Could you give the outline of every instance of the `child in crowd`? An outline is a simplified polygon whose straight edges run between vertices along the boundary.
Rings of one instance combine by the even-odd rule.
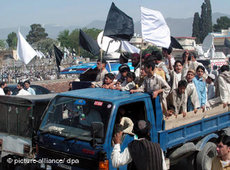
[[[130,72],[130,69],[128,65],[124,64],[122,64],[119,68],[119,73],[116,78],[117,79],[116,86],[120,86],[123,82],[125,82],[128,72]]]
[[[187,113],[186,108],[187,103],[186,100],[185,92],[187,85],[187,81],[185,80],[180,80],[178,84],[178,88],[172,90],[170,94],[172,99],[171,103],[168,105],[171,105],[175,107],[175,115],[180,114],[182,113],[184,118],[186,115],[186,111]]]
[[[207,100],[209,100],[215,97],[215,84],[214,86],[215,75],[213,74],[209,74],[206,80],[207,88]]]
[[[171,60],[169,57],[168,61],[169,59],[169,68],[170,78],[171,76],[170,80],[171,80],[169,84],[171,85],[171,88],[172,90],[177,88],[178,86],[178,82],[184,78],[185,76],[184,74],[185,70],[183,70],[183,66],[181,61],[177,60],[176,59],[175,63],[173,67],[175,68],[173,70],[170,60]]]
[[[105,76],[103,86],[102,84],[102,88],[111,89],[113,89],[114,83],[113,82],[115,78],[114,74],[110,73],[107,73]]]
[[[118,86],[116,89],[123,91],[128,91],[135,88],[135,86],[136,86],[134,81],[136,76],[135,77],[135,73],[133,72],[128,72],[127,75],[126,80],[120,85],[122,86]]]
[[[200,109],[201,107],[203,111],[205,110],[205,106],[207,98],[206,81],[205,83],[204,78],[203,76],[205,72],[205,68],[204,67],[199,65],[196,70],[196,75],[194,79],[193,80],[194,83],[196,88],[200,103]]]
[[[143,92],[152,93],[153,97],[154,98],[155,98],[159,95],[160,96],[160,100],[162,104],[162,109],[164,114],[166,115],[167,113],[167,103],[166,98],[168,95],[171,89],[167,82],[160,76],[155,73],[155,64],[152,62],[145,62],[144,64],[144,68],[147,75],[145,78],[143,83],[141,87],[137,89],[133,90],[130,90],[130,93],[141,92]]]
[[[198,95],[196,89],[195,85],[193,81],[193,80],[195,76],[195,71],[191,69],[189,70],[188,71],[186,77],[187,83],[188,83],[185,94],[186,94],[187,106],[187,111],[190,112],[188,111],[193,111],[193,109],[195,114],[197,112],[197,108],[200,106],[199,101]]]

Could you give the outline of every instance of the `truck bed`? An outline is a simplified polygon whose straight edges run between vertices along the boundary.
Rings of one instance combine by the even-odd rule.
[[[223,108],[223,105],[219,105],[211,110],[203,112],[200,110],[195,115],[194,112],[188,112],[185,118],[181,115],[178,115],[177,118],[173,116],[168,119],[165,119],[165,126],[164,130],[158,132],[159,142],[163,150],[165,150],[195,139],[206,135],[211,133],[216,132],[222,129],[230,126],[230,107]]]

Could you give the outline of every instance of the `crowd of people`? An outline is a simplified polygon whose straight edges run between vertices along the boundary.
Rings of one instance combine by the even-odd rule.
[[[126,64],[128,60],[124,58],[120,60],[121,65],[119,68],[119,74],[115,75],[106,71],[106,60],[97,60],[97,67],[99,71],[96,78],[96,81],[92,82],[91,88],[97,87],[127,91],[131,93],[144,92],[151,94],[155,98],[159,95],[162,106],[163,113],[166,118],[173,115],[183,114],[184,117],[188,112],[193,111],[196,113],[198,109],[206,110],[214,107],[218,104],[223,104],[223,108],[230,104],[230,74],[229,65],[224,65],[220,67],[218,71],[215,69],[208,71],[201,63],[196,60],[196,53],[185,51],[180,60],[175,60],[172,55],[172,49],[171,47],[167,49],[162,47],[162,51],[154,51],[150,54],[145,54],[143,57],[136,53],[132,54],[132,65],[135,71],[131,72],[129,66]]]

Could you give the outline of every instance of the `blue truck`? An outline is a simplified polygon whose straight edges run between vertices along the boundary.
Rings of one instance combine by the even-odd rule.
[[[230,115],[229,108],[222,109],[222,106],[216,109],[206,112],[190,113],[184,118],[180,115],[176,118],[172,117],[168,119],[163,118],[159,97],[153,100],[151,95],[146,93],[136,93],[132,94],[116,90],[97,88],[87,88],[85,89],[71,91],[58,94],[51,102],[48,108],[43,115],[41,124],[37,134],[37,159],[42,159],[41,168],[54,169],[58,167],[64,169],[113,169],[111,162],[111,155],[113,148],[113,140],[114,128],[119,121],[120,117],[119,108],[125,109],[125,116],[130,118],[134,122],[141,120],[148,120],[152,123],[151,136],[152,141],[160,144],[168,163],[171,167],[183,159],[189,158],[192,166],[196,166],[196,169],[209,169],[211,158],[216,155],[215,141],[218,136],[219,130],[228,129],[230,122]],[[123,150],[134,138],[133,134],[128,133],[123,135],[121,150]],[[118,169],[128,169],[125,165]]]

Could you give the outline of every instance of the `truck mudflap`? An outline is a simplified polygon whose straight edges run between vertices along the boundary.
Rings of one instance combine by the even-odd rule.
[[[7,134],[1,133],[0,134],[0,138],[2,146],[1,147],[1,158],[2,158],[10,154],[11,155],[16,155],[26,157],[32,157],[31,151],[32,149],[32,143],[31,139],[23,137],[20,136],[20,137]]]

